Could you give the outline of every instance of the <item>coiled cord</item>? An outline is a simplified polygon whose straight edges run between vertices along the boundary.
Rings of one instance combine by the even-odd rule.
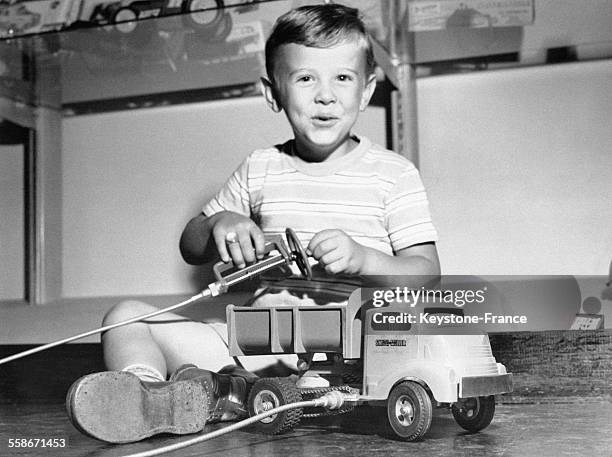
[[[344,393],[336,391],[332,391],[316,399],[287,404],[272,409],[222,428],[191,439],[174,444],[147,451],[123,456],[124,457],[149,457],[167,453],[181,449],[203,442],[216,438],[223,435],[240,429],[257,422],[265,418],[291,409],[315,407],[325,407],[331,409],[338,409],[347,401],[357,402],[360,400],[357,395]]]

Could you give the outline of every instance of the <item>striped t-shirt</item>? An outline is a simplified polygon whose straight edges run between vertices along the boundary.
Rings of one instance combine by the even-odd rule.
[[[306,247],[314,235],[323,229],[340,229],[358,243],[392,255],[400,250],[416,244],[437,241],[437,234],[431,219],[427,197],[418,170],[405,157],[374,144],[365,137],[359,137],[357,147],[339,158],[317,163],[306,162],[293,154],[292,141],[272,148],[256,150],[245,159],[211,201],[204,206],[203,212],[207,217],[224,210],[236,212],[252,218],[266,235],[284,235],[287,226],[295,231],[302,245]]]

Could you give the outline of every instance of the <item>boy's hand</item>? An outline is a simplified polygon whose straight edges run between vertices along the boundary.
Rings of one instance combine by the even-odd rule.
[[[340,274],[340,273],[352,275],[361,274],[367,254],[367,248],[361,245],[356,242],[342,230],[334,229],[319,232],[312,238],[307,248],[307,253],[313,256],[328,273],[333,274]]]
[[[251,263],[258,259],[263,258],[265,251],[265,238],[263,233],[259,227],[249,218],[243,215],[227,211],[225,211],[214,216],[212,234],[219,254],[222,261],[228,263],[231,259],[238,268],[246,267],[246,263]]]

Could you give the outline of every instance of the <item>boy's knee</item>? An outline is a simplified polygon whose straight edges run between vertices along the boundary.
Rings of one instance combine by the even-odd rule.
[[[155,307],[146,303],[134,300],[126,300],[115,305],[105,314],[103,321],[103,326],[110,325],[142,315],[156,311],[158,308]]]

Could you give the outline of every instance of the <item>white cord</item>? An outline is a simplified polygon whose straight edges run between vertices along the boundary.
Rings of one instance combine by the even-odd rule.
[[[213,439],[259,421],[267,417],[290,409],[311,407],[324,406],[326,405],[321,401],[323,397],[318,399],[293,403],[280,406],[228,426],[188,440],[178,443],[139,453],[131,454],[122,457],[147,457],[159,455],[177,450],[196,444]]]
[[[137,322],[165,313],[187,306],[203,298],[207,298],[211,296],[210,290],[206,289],[201,292],[182,302],[159,310],[122,321],[102,327],[91,330],[74,336],[40,346],[0,359],[0,365],[7,363],[14,360],[18,359],[70,342],[92,335],[105,332],[112,329],[129,324]]]
[[[325,407],[331,409],[338,409],[346,402],[360,402],[359,394],[351,394],[338,391],[331,391],[316,399],[305,401],[292,403],[280,406],[230,425],[221,429],[178,443],[139,453],[122,456],[125,457],[148,457],[170,452],[213,439],[259,421],[269,416],[291,409],[313,407]]]

